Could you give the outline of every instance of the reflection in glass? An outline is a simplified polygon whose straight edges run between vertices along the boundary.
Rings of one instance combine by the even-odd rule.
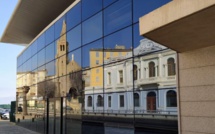
[[[45,33],[44,33],[41,35],[40,36],[37,40],[37,50],[39,51],[45,47]]]
[[[45,45],[47,45],[54,41],[54,25],[52,25],[45,33]]]
[[[46,57],[45,56],[46,59],[46,63],[52,60],[54,60],[55,56],[55,43],[54,42],[52,43],[47,46],[46,47],[45,49],[46,53],[45,51]]]
[[[114,2],[118,0],[103,0],[103,6],[104,8],[108,6]]]
[[[38,46],[37,41],[34,41],[31,45],[30,47],[29,45],[28,51],[30,51],[26,54],[29,56],[31,56],[27,58],[29,58],[37,53],[37,44]]]
[[[141,40],[145,38],[142,36],[140,36],[139,27],[139,23],[138,23],[134,25],[133,28],[133,42],[134,40],[133,45],[134,49],[135,48],[139,46]]]
[[[63,25],[64,27],[66,22],[65,21],[65,16],[61,17],[54,25],[55,27],[54,32],[55,30],[55,36],[54,34],[55,40],[59,38],[59,37],[65,33],[66,33],[66,28],[63,28]]]
[[[83,60],[82,65],[83,69],[91,68],[96,66],[103,65],[103,45],[102,40],[99,40],[83,47],[82,50],[82,58]]]
[[[102,9],[102,0],[89,0],[91,1],[87,0],[82,0],[82,20],[84,20],[91,16]]]
[[[55,61],[52,61],[46,64],[46,66],[47,76],[46,74],[46,79],[53,79],[54,78],[56,73],[54,72],[56,71],[55,68]]]
[[[132,36],[130,32],[131,32],[131,27],[127,28],[111,35],[105,38],[104,41],[104,50],[105,54],[104,59],[104,63],[107,64],[109,63],[118,61],[123,60],[132,56],[132,44],[131,40]]]
[[[76,5],[71,9],[69,10],[71,11],[67,12],[66,17],[67,31],[68,31],[75,26],[81,22],[81,2]]]
[[[152,11],[171,1],[173,0],[152,0],[148,1],[142,0],[133,0],[133,22],[135,22],[139,21],[139,18]]]
[[[44,49],[40,51],[37,56],[38,56],[37,60],[38,58],[38,67],[39,67],[45,64],[45,49]]]
[[[115,31],[125,27],[131,24],[132,20],[131,4],[131,0],[120,0],[112,5],[106,9],[104,11],[104,34],[106,35],[111,33]]]
[[[101,12],[97,14],[84,22],[83,22],[82,26],[83,24],[82,29],[82,33],[83,37],[82,38],[83,40],[83,44],[85,44],[95,40],[102,37],[102,31],[103,33],[102,26],[102,14]]]
[[[67,33],[67,41],[69,46],[68,50],[69,48],[69,52],[81,46],[81,25],[78,25],[78,26],[72,29],[72,30]]]
[[[71,52],[67,54],[68,61],[67,64],[67,74],[73,72],[75,72],[81,70],[81,59],[82,61],[81,53],[81,49],[77,49],[77,50]]]

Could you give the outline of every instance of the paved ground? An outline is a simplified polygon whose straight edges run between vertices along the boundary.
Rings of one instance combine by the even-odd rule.
[[[40,134],[35,132],[34,132],[24,128],[16,125],[12,123],[11,123],[8,121],[4,120],[0,120],[0,134]]]

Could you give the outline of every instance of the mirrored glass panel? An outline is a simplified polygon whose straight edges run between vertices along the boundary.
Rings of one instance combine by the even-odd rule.
[[[130,27],[127,28],[120,31],[110,35],[105,38],[104,39],[104,64],[108,64],[112,62],[116,62],[122,60],[126,60],[124,59],[128,58],[132,56],[132,34],[131,32],[132,28]]]
[[[152,0],[148,1],[142,0],[133,0],[133,22],[135,22],[139,21],[139,18],[152,11],[171,1],[172,0]]]
[[[57,39],[65,33],[66,33],[66,23],[65,16],[61,17],[54,25],[55,29],[54,28],[55,34],[55,41]]]
[[[37,67],[37,60],[38,62],[37,58],[37,54],[33,56],[32,59],[32,63],[31,67],[32,65],[32,70],[35,70]]]
[[[41,50],[38,54],[38,59],[37,57],[38,61],[38,67],[41,66],[45,64],[45,49]]]
[[[115,31],[125,27],[131,24],[132,20],[131,4],[131,0],[120,0],[112,5],[106,9],[104,11],[104,35],[110,34],[111,33]]]
[[[46,79],[51,79],[55,78],[56,74],[55,71],[56,73],[55,63],[56,65],[55,61],[56,60],[52,61],[46,64],[46,70],[47,74],[46,75]]]
[[[117,0],[103,0],[103,6],[104,8],[108,6],[114,2],[119,1]]]
[[[54,60],[55,56],[55,43],[54,42],[52,43],[47,46],[46,47],[45,49],[46,53],[45,51],[46,57],[45,56],[46,59],[46,63],[52,60]]]
[[[82,20],[84,20],[88,18],[98,12],[102,9],[102,0],[89,0],[91,1],[87,0],[82,0]]]
[[[32,53],[30,55],[32,56],[36,54],[38,52],[37,49],[37,44],[38,46],[37,41],[38,40],[34,41],[30,47],[30,49],[29,53]]]
[[[103,65],[103,45],[102,40],[97,40],[99,41],[94,42],[83,47],[82,48],[82,58],[83,60],[82,65],[83,69],[93,68],[94,67]]]
[[[54,34],[54,25],[52,25],[45,33],[45,45],[47,45],[54,41],[55,37],[54,39],[55,32]]]
[[[66,17],[67,31],[68,31],[72,28],[74,27],[81,22],[81,2],[80,2],[71,9],[69,10],[71,11],[67,12]]]
[[[45,66],[42,66],[38,68],[37,71],[37,81],[38,83],[41,82],[45,81],[47,72],[45,69]]]
[[[69,52],[81,46],[81,25],[78,25],[78,26],[74,28],[67,33],[67,36],[68,48],[69,46],[68,50]]]
[[[101,12],[97,14],[84,22],[83,21],[82,29],[82,33],[83,37],[82,38],[83,44],[85,44],[95,40],[102,37],[103,30],[102,29],[102,14]]]
[[[25,71],[29,72],[33,71],[32,70],[31,66],[32,67],[31,65],[31,60],[32,62],[31,57],[26,63],[27,70]]]
[[[38,51],[39,51],[45,47],[45,33],[44,33],[41,35],[40,36],[37,40],[37,47]]]
[[[67,54],[67,60],[68,60],[66,64],[67,66],[67,74],[78,71],[82,69],[81,66],[82,57],[81,53],[81,49],[77,49],[77,50],[71,52]]]
[[[66,55],[64,55],[56,59],[56,77],[60,77],[66,75],[67,71],[67,64],[68,60]]]

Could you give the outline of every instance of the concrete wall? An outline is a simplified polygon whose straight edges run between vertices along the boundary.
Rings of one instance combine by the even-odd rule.
[[[179,86],[180,108],[179,106],[181,116],[180,117],[181,134],[210,134],[215,133],[215,46],[204,48],[179,54]]]

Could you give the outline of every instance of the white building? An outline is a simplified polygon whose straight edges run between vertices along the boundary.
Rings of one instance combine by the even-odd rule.
[[[131,59],[126,58],[131,57],[132,53],[130,51],[125,57],[118,57],[118,62],[115,57],[115,62],[111,63],[111,59],[103,62],[109,65],[105,65],[104,70],[104,93],[102,88],[98,89],[85,90],[85,110],[97,112],[102,111],[109,113],[109,112],[126,113],[132,113],[134,109],[136,113],[140,113],[155,112],[167,114],[177,114],[176,83],[176,54],[175,52],[147,39],[143,39],[138,47],[134,49],[133,54],[138,57]]]

